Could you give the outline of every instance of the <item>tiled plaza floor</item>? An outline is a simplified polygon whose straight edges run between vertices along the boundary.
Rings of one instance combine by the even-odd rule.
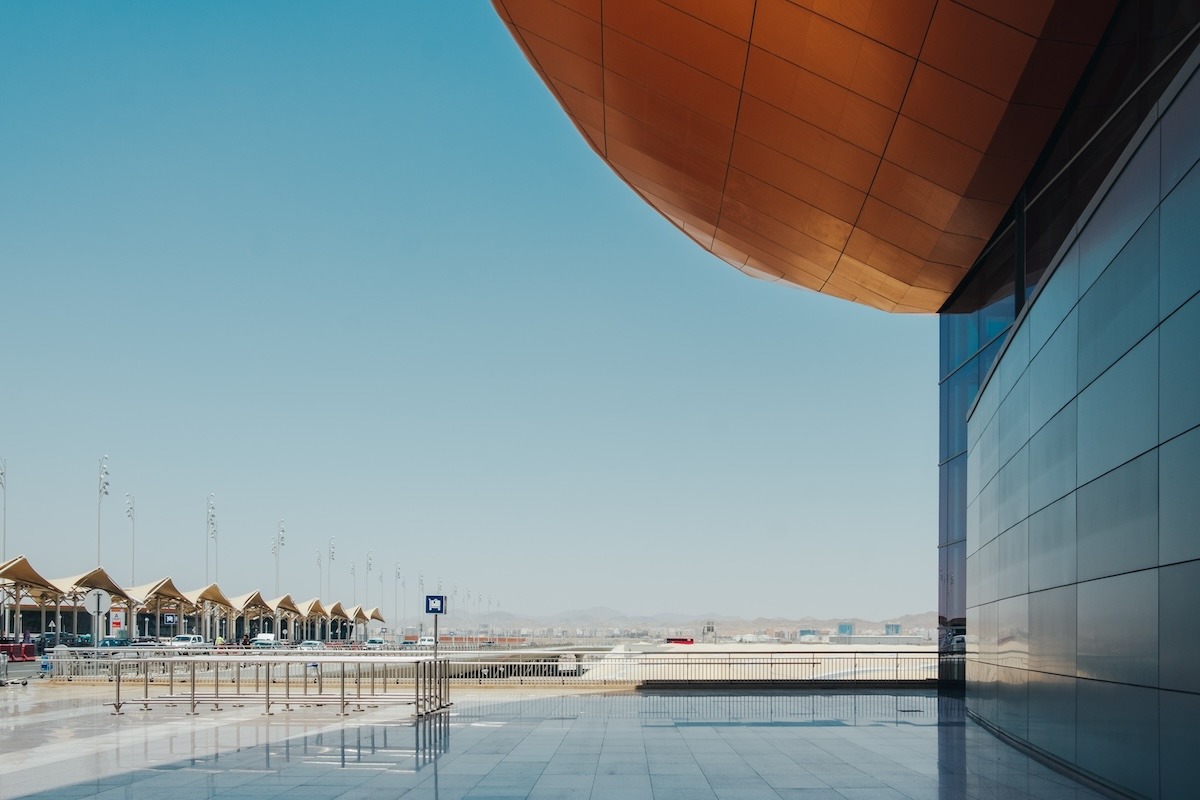
[[[0,797],[200,800],[209,797],[305,800],[402,797],[411,800],[590,798],[594,800],[1013,800],[1101,797],[1013,750],[965,718],[961,700],[924,693],[745,695],[522,695],[499,691],[457,697],[452,712],[420,722],[393,719],[396,709],[378,709],[341,721],[325,709],[302,709],[265,718],[254,709],[230,709],[189,717],[170,708],[112,717],[95,696],[55,697],[45,688],[41,701],[0,703]]]

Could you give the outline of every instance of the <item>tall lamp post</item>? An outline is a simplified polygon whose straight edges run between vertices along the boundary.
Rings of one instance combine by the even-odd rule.
[[[217,542],[217,525],[215,513],[214,496],[211,492],[207,499],[205,536],[205,585],[209,585],[209,541],[213,541],[214,549],[213,565],[215,574],[219,572],[217,565],[219,561],[219,556],[216,552]]]
[[[131,526],[131,572],[130,585],[136,585],[135,574],[136,534],[135,511],[135,497],[131,494],[126,492],[126,516],[129,518]]]
[[[401,576],[401,564],[397,561],[395,564],[394,577],[394,586],[393,609],[394,625],[399,628],[401,637],[397,639],[397,643],[403,644],[403,621],[399,614],[400,594],[399,588]]]
[[[333,564],[335,557],[334,537],[330,537],[328,548],[327,592],[326,593],[326,599],[332,601],[332,596],[331,585]]]
[[[317,595],[319,597],[323,583],[322,556],[320,549],[315,550],[315,559],[318,570],[318,580]]]
[[[285,533],[283,520],[280,520],[277,531],[272,540],[271,551],[275,559],[275,596],[278,597],[280,589],[280,558],[282,549],[285,544]]]
[[[352,561],[350,565],[350,572],[352,579],[352,600],[353,604],[357,605],[356,594],[357,590],[356,573],[356,567],[355,562]]]
[[[418,609],[422,608],[425,601],[424,598],[424,585],[423,570],[420,570],[418,576]],[[424,625],[424,617],[419,615],[418,636],[423,633]]]
[[[369,605],[369,577],[373,564],[373,551],[368,551],[365,568],[364,583],[364,606]]]
[[[101,502],[104,496],[109,495],[109,473],[107,465],[108,455],[99,458],[98,475],[97,527],[97,566],[101,565]]]

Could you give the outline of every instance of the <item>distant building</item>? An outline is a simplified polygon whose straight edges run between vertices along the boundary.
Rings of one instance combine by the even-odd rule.
[[[852,623],[841,623],[838,625],[837,634],[839,636],[851,636],[855,635],[855,625]]]
[[[885,623],[885,635],[901,635],[901,625],[898,623]]]

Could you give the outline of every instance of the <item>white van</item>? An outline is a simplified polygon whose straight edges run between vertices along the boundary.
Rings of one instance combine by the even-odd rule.
[[[173,637],[171,641],[171,645],[176,648],[201,648],[207,646],[202,636],[194,634],[180,634]]]
[[[433,648],[435,645],[435,640],[433,636],[422,636],[418,639],[416,647],[421,648]]]

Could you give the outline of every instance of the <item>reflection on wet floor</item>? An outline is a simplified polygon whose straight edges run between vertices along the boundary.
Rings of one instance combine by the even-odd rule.
[[[326,715],[296,715],[286,720],[225,712],[198,717],[152,713],[141,718],[92,716],[92,728],[78,723],[81,711],[46,707],[3,719],[4,741],[0,751],[0,796],[47,798],[271,798],[394,798],[450,800],[465,798],[608,798],[642,800],[725,798],[743,800],[878,798],[882,800],[970,798],[1094,798],[1095,794],[1013,750],[966,719],[962,699],[922,692],[722,695],[718,694],[514,695],[498,692],[458,699],[451,712],[414,722],[388,719],[384,709],[337,721]],[[28,745],[14,747],[10,730]]]

